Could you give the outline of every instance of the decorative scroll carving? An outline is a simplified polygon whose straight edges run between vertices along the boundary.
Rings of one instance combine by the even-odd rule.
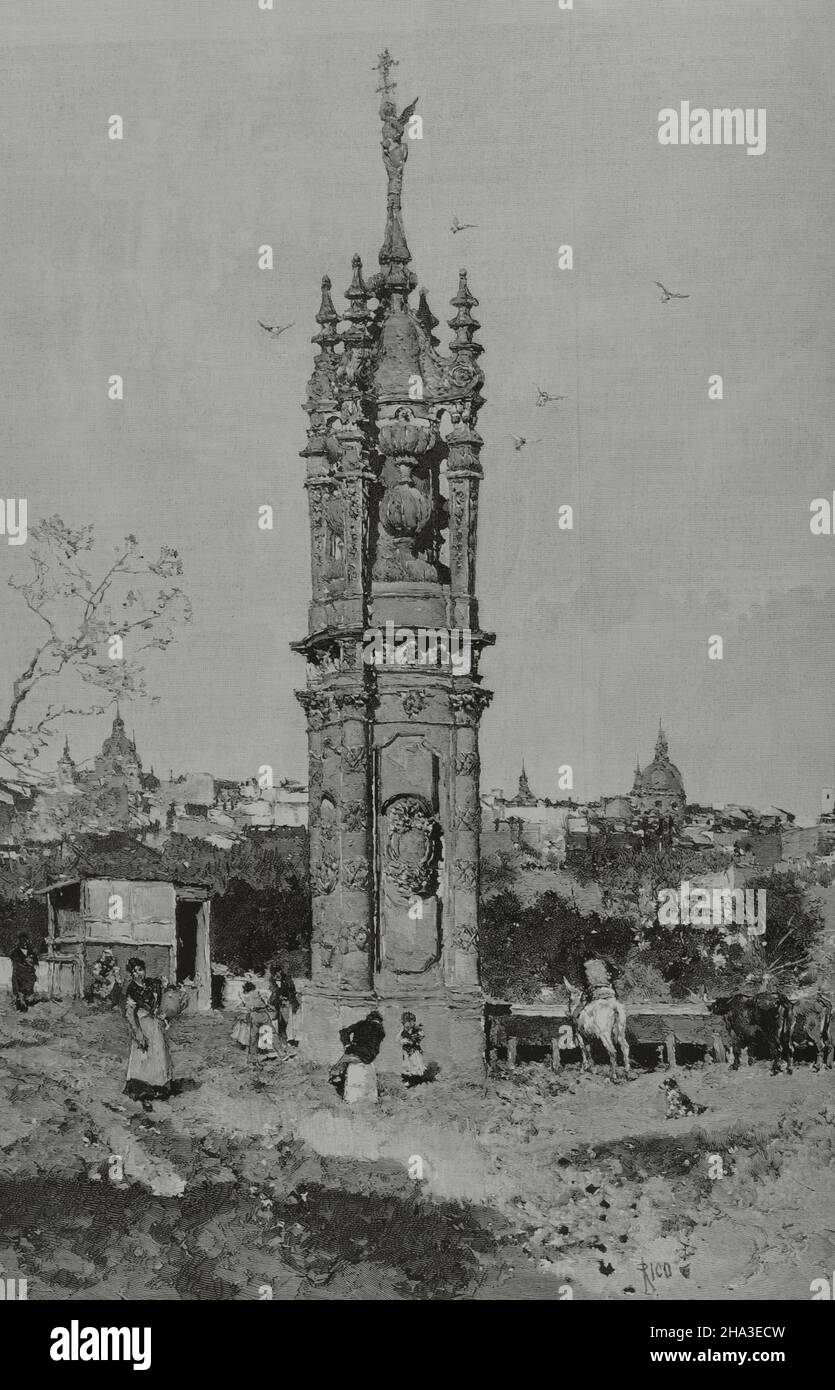
[[[357,718],[368,718],[373,707],[374,697],[370,691],[363,689],[355,690],[340,690],[333,693],[333,698],[336,704],[348,717]]]
[[[333,892],[339,878],[339,863],[335,856],[324,851],[317,862],[311,866],[311,882],[314,893],[321,895],[327,895]]]
[[[343,827],[350,831],[357,831],[365,829],[368,823],[368,810],[365,802],[357,800],[342,803],[341,818]]]
[[[404,712],[409,718],[413,718],[421,713],[425,707],[428,701],[428,697],[425,693],[415,690],[411,690],[404,692],[401,696],[401,701]]]
[[[388,808],[386,814],[386,836],[383,854],[383,872],[387,888],[392,889],[407,898],[432,896],[437,890],[437,870],[441,852],[440,829],[436,819],[429,814],[419,798],[406,796],[395,801]]]
[[[342,883],[345,888],[356,890],[364,890],[368,888],[370,877],[369,864],[365,859],[345,860],[342,866]]]
[[[459,722],[473,724],[477,723],[483,711],[489,705],[493,693],[477,687],[468,690],[456,691],[451,692],[449,696],[450,706]]]
[[[363,746],[357,746],[353,747],[343,746],[341,753],[343,771],[347,774],[355,774],[365,771],[367,764],[367,749]]]
[[[454,864],[454,880],[455,886],[469,891],[475,891],[478,881],[478,865],[476,861],[462,860],[456,860]]]
[[[480,804],[472,800],[457,807],[455,815],[455,823],[457,827],[474,832],[480,828],[481,818]]]
[[[315,731],[321,730],[332,717],[333,711],[331,697],[328,693],[316,690],[297,690],[295,694],[297,699],[304,709],[307,715],[309,728]]]
[[[309,793],[312,806],[317,795],[321,793],[323,783],[324,769],[324,760],[320,755],[312,753],[309,756],[308,768],[309,766]]]
[[[477,949],[478,941],[478,927],[474,921],[457,921],[452,939],[457,949],[470,952]]]

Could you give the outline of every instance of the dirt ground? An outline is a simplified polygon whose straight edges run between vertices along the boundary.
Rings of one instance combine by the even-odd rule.
[[[676,1078],[704,1114],[667,1121],[659,1071],[646,1070],[613,1086],[603,1067],[588,1077],[569,1066],[556,1075],[539,1064],[497,1069],[480,1084],[466,1084],[442,1071],[434,1083],[408,1091],[396,1078],[383,1078],[378,1106],[351,1110],[331,1091],[324,1072],[291,1057],[251,1064],[230,1040],[231,1014],[188,1015],[172,1024],[171,1039],[180,1092],[149,1115],[122,1094],[128,1046],[124,1018],[77,1003],[42,1003],[20,1016],[0,997],[0,1274],[28,1278],[29,1299],[529,1299],[809,1299],[811,1282],[835,1269],[835,1071],[771,1076],[766,1062],[738,1071],[712,1064],[677,1069]]]

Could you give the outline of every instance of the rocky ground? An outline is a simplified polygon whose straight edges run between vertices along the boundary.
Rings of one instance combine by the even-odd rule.
[[[770,1078],[767,1062],[737,1072],[712,1064],[676,1072],[684,1091],[707,1110],[689,1119],[665,1120],[659,1070],[613,1085],[602,1068],[586,1078],[569,1066],[556,1076],[539,1064],[497,1070],[481,1084],[465,1084],[442,1071],[434,1084],[409,1091],[395,1079],[383,1081],[377,1107],[351,1111],[333,1093],[323,1072],[293,1058],[251,1064],[229,1039],[233,1018],[220,1013],[178,1019],[170,1034],[180,1092],[148,1116],[122,1094],[128,1040],[123,1017],[78,1003],[40,1003],[24,1016],[13,1013],[7,996],[0,999],[0,1274],[28,1278],[30,1299],[378,1299],[532,1298],[659,1299],[809,1299],[811,1281],[835,1269],[835,1071]]]

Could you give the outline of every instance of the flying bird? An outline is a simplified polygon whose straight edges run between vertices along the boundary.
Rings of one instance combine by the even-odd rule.
[[[520,451],[529,441],[525,437],[513,435],[511,437],[514,441],[514,446],[516,451]],[[530,441],[532,443],[542,442],[541,438],[536,440]]]
[[[258,323],[265,331],[276,337],[280,337],[285,332],[295,324],[293,322],[283,326],[270,326],[265,324],[259,320]]]
[[[665,303],[669,302],[672,298],[679,299],[689,298],[690,294],[682,294],[668,291],[661,282],[654,282],[662,292],[662,302]]]
[[[455,234],[464,230],[477,227],[477,224],[461,224],[455,214],[452,218],[451,229],[452,233]]]
[[[537,386],[536,388],[537,396],[536,405],[543,408],[547,403],[560,401],[566,399],[566,397],[549,394],[548,392]]]

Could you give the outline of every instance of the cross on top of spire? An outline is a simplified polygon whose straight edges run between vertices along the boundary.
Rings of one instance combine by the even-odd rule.
[[[376,66],[373,70],[379,72],[382,78],[382,82],[378,86],[376,90],[387,94],[396,88],[396,82],[390,81],[390,73],[392,68],[399,65],[398,60],[394,60],[387,48],[382,53],[378,55],[378,62]]]

